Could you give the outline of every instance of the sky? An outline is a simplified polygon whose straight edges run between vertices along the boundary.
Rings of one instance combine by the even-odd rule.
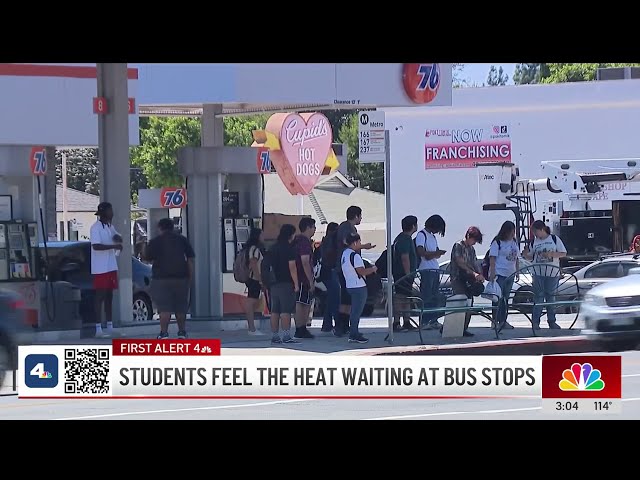
[[[461,77],[466,80],[471,84],[475,83],[481,85],[486,82],[487,76],[492,64],[493,63],[465,63],[464,66]],[[494,63],[496,68],[503,67],[503,71],[509,76],[508,84],[513,84],[512,78],[516,63]]]

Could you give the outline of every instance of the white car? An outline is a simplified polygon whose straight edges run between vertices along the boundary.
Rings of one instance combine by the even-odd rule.
[[[583,333],[589,338],[596,341],[607,350],[612,351],[635,349],[640,343],[640,268],[630,269],[628,276],[616,279],[592,288],[585,296],[580,311],[579,318],[583,321],[585,326]]]

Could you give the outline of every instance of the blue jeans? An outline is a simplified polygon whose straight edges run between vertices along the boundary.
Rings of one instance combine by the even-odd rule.
[[[336,270],[332,268],[323,280],[327,290],[325,310],[323,319],[322,330],[329,331],[333,328],[333,320],[335,320],[337,325],[340,297],[340,284],[338,278],[338,274]]]
[[[512,287],[513,289],[514,277],[512,276],[506,277],[504,276],[496,275],[496,281],[501,288],[502,296],[498,303],[498,308],[496,314],[496,321],[500,324],[506,322],[508,314],[508,304]]]
[[[351,297],[351,311],[349,320],[350,324],[350,338],[356,338],[360,335],[358,330],[360,318],[365,306],[368,295],[367,287],[359,287],[357,288],[348,288],[348,292]]]
[[[420,290],[424,308],[433,308],[437,307],[439,288],[439,276],[438,272],[426,271],[420,272]],[[439,313],[424,313],[422,319],[422,324],[426,325],[437,320]]]
[[[543,302],[554,302],[554,296],[557,291],[559,282],[559,277],[555,276],[546,276],[534,275],[533,278],[534,300],[534,304],[532,316],[532,323],[539,326],[543,308],[540,304]],[[555,307],[551,306],[546,307],[548,324],[556,323]]]

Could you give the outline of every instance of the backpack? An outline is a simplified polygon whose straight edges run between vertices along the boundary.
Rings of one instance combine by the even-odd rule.
[[[233,272],[235,281],[239,283],[246,283],[250,279],[249,256],[249,249],[243,248],[236,256],[233,266]]]
[[[488,279],[489,275],[490,263],[490,248],[486,253],[481,265],[482,267],[482,274],[485,279]],[[495,241],[496,241],[498,246],[498,250],[500,250],[501,246],[500,240],[496,239]]]
[[[376,259],[375,265],[377,268],[377,273],[383,278],[388,278],[387,263],[387,255],[388,257],[387,249],[385,249],[377,260]]]
[[[274,270],[274,266],[276,259],[275,251],[272,249],[277,248],[275,244],[271,249],[264,254],[263,259],[261,263],[261,282],[266,288],[270,288],[274,284],[276,283],[276,279]]]

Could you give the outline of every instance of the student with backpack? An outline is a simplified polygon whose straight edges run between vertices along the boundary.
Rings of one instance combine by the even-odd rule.
[[[321,253],[320,280],[326,287],[326,298],[323,321],[322,325],[321,332],[327,334],[331,334],[335,325],[338,325],[338,311],[340,300],[340,284],[338,278],[338,274],[335,268],[338,252],[336,235],[338,227],[338,223],[332,222],[327,225],[325,236],[319,248]]]
[[[536,220],[532,225],[534,240],[526,245],[523,255],[526,260],[533,260],[533,264],[543,264],[539,266],[532,266],[533,273],[534,305],[532,316],[532,324],[534,329],[539,329],[542,312],[542,302],[553,302],[558,288],[560,271],[559,259],[567,255],[566,247],[558,236],[552,235],[549,227],[542,220]],[[555,306],[546,307],[548,324],[550,329],[558,329],[562,328],[556,323]],[[557,268],[546,268],[542,265],[551,265]]]
[[[296,229],[293,225],[285,224],[281,228],[276,242],[265,254],[261,267],[262,283],[269,291],[272,335],[271,344],[299,344],[300,341],[292,337],[290,332],[292,316],[295,312],[296,302],[296,296],[300,291],[300,284],[298,276],[296,261],[296,253],[292,243],[295,237]],[[279,331],[282,330],[282,338]]]
[[[434,308],[438,306],[438,302],[440,283],[440,276],[437,271],[440,267],[438,261],[447,251],[439,249],[436,235],[445,236],[446,225],[444,219],[439,215],[432,215],[426,221],[423,229],[416,236],[415,241],[420,262],[418,268],[420,272],[420,288],[421,296],[425,308]],[[438,314],[433,314],[425,313],[421,321],[422,325],[428,329],[439,329]]]
[[[244,309],[247,319],[249,335],[258,336],[262,336],[265,334],[256,328],[254,318],[256,309],[258,308],[262,290],[261,277],[261,264],[264,254],[263,231],[258,228],[252,228],[249,238],[241,252],[237,255],[233,271],[235,280],[240,283],[245,283],[247,290],[247,296],[244,300]]]
[[[410,308],[410,302],[407,297],[414,296],[413,289],[413,283],[415,275],[408,276],[417,270],[417,257],[416,246],[412,238],[413,234],[417,231],[417,217],[411,215],[402,218],[402,231],[396,238],[392,246],[392,270],[395,287],[393,302],[394,308],[394,321],[393,325],[394,331],[407,330],[415,330],[415,327],[410,323],[411,317],[406,313]],[[402,326],[400,323],[400,317],[402,314],[403,320]]]
[[[376,267],[365,268],[363,259],[359,253],[362,247],[360,234],[348,234],[345,241],[347,247],[343,252],[341,258],[341,268],[345,281],[347,292],[351,298],[351,309],[349,319],[350,328],[348,341],[351,343],[367,343],[368,339],[359,332],[359,322],[367,300],[368,294],[365,277],[376,272]]]
[[[483,275],[487,278],[489,282],[496,282],[500,287],[503,297],[508,299],[513,286],[513,275],[519,270],[519,246],[515,239],[516,231],[516,227],[514,223],[510,221],[505,221],[502,225],[498,233],[491,243],[489,251],[487,252],[483,261]],[[507,322],[508,310],[508,306],[501,301],[495,300],[494,304],[498,303],[498,309],[494,316],[494,320],[500,328],[504,328],[513,329],[514,327]]]

